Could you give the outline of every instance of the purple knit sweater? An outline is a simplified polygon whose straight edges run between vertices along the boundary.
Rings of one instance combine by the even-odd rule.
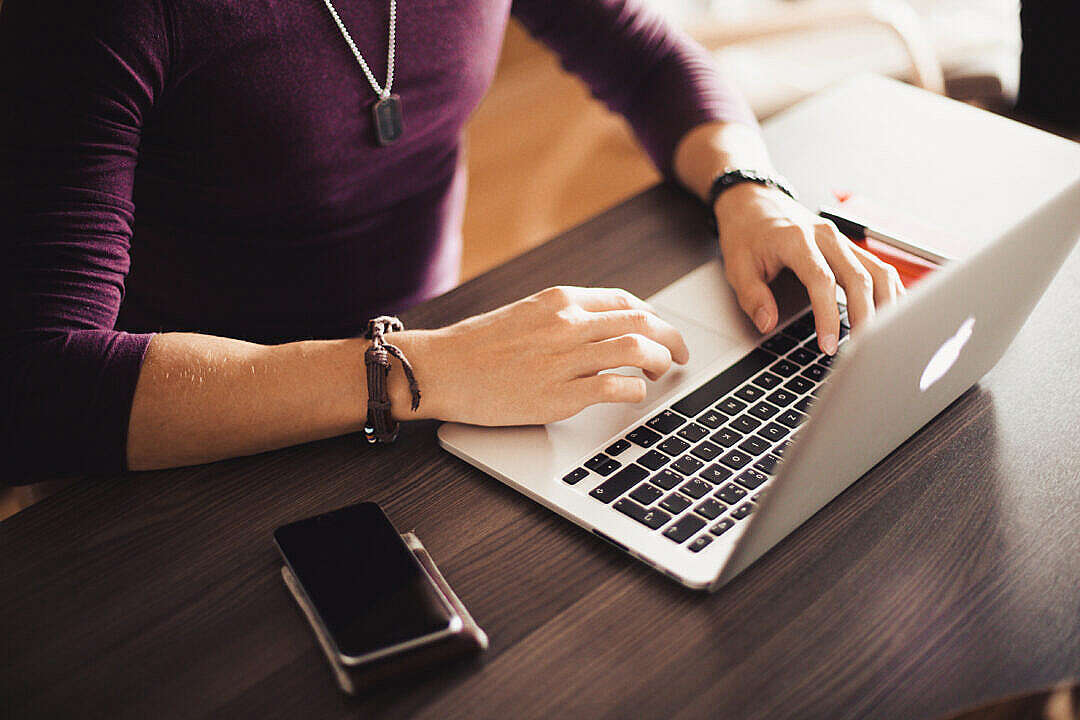
[[[560,55],[566,67],[583,78],[597,97],[627,118],[658,168],[670,175],[674,145],[688,129],[709,120],[755,121],[742,99],[719,79],[705,52],[632,0],[404,0],[398,6],[395,92],[402,97],[406,133],[386,149],[374,144],[369,107],[376,97],[320,0],[5,0],[0,13],[0,241],[3,251],[0,403],[4,477],[9,483],[29,482],[51,473],[113,471],[123,469],[130,406],[144,353],[153,331],[194,331],[269,343],[353,335],[376,313],[400,310],[452,287],[459,267],[463,201],[462,128],[490,84],[510,12]],[[383,0],[337,0],[336,7],[380,83],[386,71],[388,4]]]

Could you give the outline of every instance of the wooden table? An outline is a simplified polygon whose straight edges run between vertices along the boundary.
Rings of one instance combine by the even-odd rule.
[[[87,479],[0,523],[0,716],[195,717],[560,717],[931,718],[970,703],[1080,675],[1080,437],[1074,421],[1080,404],[1080,255],[1074,253],[1008,354],[985,379],[769,554],[715,595],[690,592],[439,449],[431,422],[408,426],[395,446],[372,449],[356,435],[197,468]],[[311,634],[283,585],[270,532],[282,523],[362,500],[381,502],[399,529],[417,532],[493,642],[486,656],[420,684],[389,686],[364,698],[341,696]],[[555,283],[618,285],[647,296],[715,254],[701,212],[690,199],[663,185],[405,315],[410,327],[442,325]]]

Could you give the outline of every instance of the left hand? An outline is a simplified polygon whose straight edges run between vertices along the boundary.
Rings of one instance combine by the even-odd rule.
[[[762,333],[771,331],[778,323],[778,307],[768,284],[785,267],[790,268],[805,286],[810,296],[820,348],[829,355],[836,352],[839,335],[839,313],[836,301],[836,284],[844,288],[853,333],[874,317],[877,308],[895,300],[905,292],[896,269],[849,240],[834,225],[780,191],[759,184],[747,182],[731,187],[720,195],[714,207],[726,274],[743,309]]]

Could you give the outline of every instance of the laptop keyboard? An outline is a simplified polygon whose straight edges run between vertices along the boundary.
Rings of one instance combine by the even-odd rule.
[[[589,492],[589,496],[696,553],[753,512],[761,490],[779,470],[785,452],[804,420],[834,361],[818,349],[812,312],[806,311],[743,358],[622,437],[613,439],[606,449],[565,475],[563,481],[573,486],[595,475],[605,479]],[[841,305],[841,346],[847,340],[849,327],[845,306]]]

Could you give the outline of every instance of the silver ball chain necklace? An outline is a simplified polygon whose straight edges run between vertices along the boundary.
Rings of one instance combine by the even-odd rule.
[[[326,6],[378,98],[372,107],[372,112],[376,138],[380,145],[385,146],[397,140],[403,134],[403,117],[400,97],[391,93],[394,74],[394,66],[396,35],[396,0],[389,0],[390,9],[387,72],[385,87],[380,87],[374,76],[330,0],[323,0]]]

